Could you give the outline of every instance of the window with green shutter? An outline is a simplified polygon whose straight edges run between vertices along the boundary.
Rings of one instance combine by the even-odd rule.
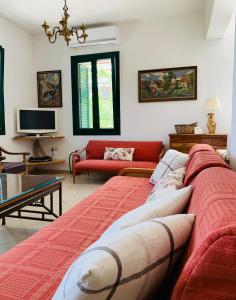
[[[119,52],[111,52],[109,53],[105,53],[75,56],[71,57],[72,85],[73,117],[73,129],[74,135],[120,135],[120,105],[119,66]]]
[[[4,106],[4,50],[0,45],[0,135],[5,135],[5,123]]]

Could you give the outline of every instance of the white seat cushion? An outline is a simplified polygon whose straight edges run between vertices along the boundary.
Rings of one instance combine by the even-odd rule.
[[[134,300],[153,299],[151,294],[155,293],[169,273],[179,255],[184,248],[191,232],[194,219],[194,215],[176,215],[147,221],[117,232],[106,238],[100,239],[91,246],[83,253],[79,257],[71,266],[66,273],[53,298],[55,300],[60,300],[64,299],[71,300]]]

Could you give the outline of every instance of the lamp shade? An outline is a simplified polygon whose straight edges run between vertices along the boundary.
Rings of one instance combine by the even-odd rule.
[[[216,111],[221,109],[221,104],[219,98],[215,97],[210,97],[212,98],[207,98],[205,104],[205,109],[209,111]]]

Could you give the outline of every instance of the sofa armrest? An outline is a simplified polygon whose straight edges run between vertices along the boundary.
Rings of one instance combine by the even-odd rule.
[[[138,168],[125,168],[120,171],[118,175],[121,176],[128,176],[137,177],[150,178],[154,170],[155,169]]]
[[[236,225],[230,225],[228,226],[219,228],[208,235],[204,241],[200,245],[191,255],[186,262],[176,283],[170,300],[209,299],[235,299],[236,291],[236,266],[235,255],[236,233]]]
[[[75,150],[72,154],[72,162],[74,163],[80,161],[80,154],[84,152],[85,150],[86,152],[87,147],[86,147],[82,149],[79,149]]]

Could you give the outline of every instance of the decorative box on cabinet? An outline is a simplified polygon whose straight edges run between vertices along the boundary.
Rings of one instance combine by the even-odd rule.
[[[214,149],[225,148],[227,147],[227,134],[169,134],[169,145],[170,149],[174,149],[181,152],[188,153],[192,146],[199,143],[202,144],[207,144],[211,145]]]

